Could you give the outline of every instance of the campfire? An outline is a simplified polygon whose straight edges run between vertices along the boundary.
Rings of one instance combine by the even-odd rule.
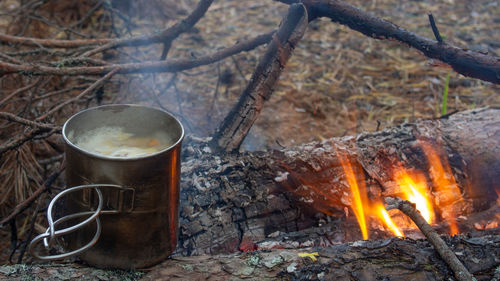
[[[404,237],[405,230],[416,230],[416,225],[405,217],[395,210],[387,211],[384,207],[382,196],[396,196],[415,204],[415,207],[429,224],[436,224],[444,222],[449,226],[448,235],[454,235],[459,233],[456,218],[460,215],[465,215],[463,208],[464,202],[459,189],[446,159],[441,160],[437,151],[430,144],[420,140],[419,144],[427,157],[427,175],[422,171],[407,169],[402,164],[397,164],[390,168],[392,175],[390,184],[394,186],[390,191],[391,194],[379,194],[379,198],[369,199],[368,192],[363,178],[357,179],[348,158],[338,152],[339,158],[352,194],[352,208],[359,224],[364,240],[369,239],[369,228],[376,228],[380,230],[381,224],[396,236]]]
[[[117,269],[118,279],[140,279],[143,267],[150,267],[144,280],[224,280],[228,279],[291,280],[450,279],[466,280],[499,278],[500,235],[500,168],[499,109],[487,107],[497,103],[500,67],[494,44],[488,41],[497,22],[490,15],[491,2],[473,1],[453,17],[443,16],[438,4],[420,0],[398,5],[390,1],[357,1],[361,8],[339,0],[218,1],[87,1],[10,1],[0,4],[0,74],[1,163],[0,214],[0,259],[15,265],[0,265],[0,278],[49,278],[62,272],[65,278],[113,279],[98,273],[93,267]],[[434,38],[419,36],[427,19]],[[68,127],[68,118],[93,126]],[[58,268],[41,260],[65,259]],[[420,23],[413,18],[427,10],[433,10]],[[450,27],[457,17],[466,28]],[[93,119],[81,112],[101,112]],[[404,28],[390,22],[386,18],[407,24]],[[441,36],[438,27],[446,28],[447,38]],[[476,45],[489,47],[475,52]],[[124,110],[139,107],[147,111]]]
[[[380,188],[373,185],[367,186],[367,181],[360,163],[348,156],[345,149],[339,149],[335,143],[331,144],[343,172],[332,180],[340,183],[333,186],[331,190],[323,183],[319,187],[314,177],[302,177],[295,171],[288,169],[287,175],[293,179],[287,181],[282,177],[277,179],[298,196],[297,200],[307,203],[311,207],[328,215],[339,217],[338,209],[343,208],[345,218],[355,217],[363,240],[374,239],[385,236],[389,233],[398,237],[408,236],[418,238],[423,238],[421,234],[413,221],[398,210],[387,210],[383,199],[389,197],[397,197],[412,203],[428,224],[436,227],[443,234],[451,236],[461,233],[461,224],[466,231],[470,231],[472,227],[478,230],[492,229],[498,227],[500,215],[496,214],[492,216],[482,218],[482,222],[469,222],[467,216],[475,212],[482,212],[485,206],[474,209],[475,196],[487,201],[487,206],[498,205],[498,201],[489,198],[487,194],[480,194],[474,193],[474,187],[470,187],[470,181],[464,181],[464,187],[458,184],[443,148],[422,139],[417,141],[415,146],[421,152],[419,162],[423,164],[418,168],[407,166],[397,159],[388,159],[380,169],[387,171],[387,177],[380,183]],[[324,180],[322,175],[317,179],[318,183]],[[499,191],[491,187],[497,196]],[[464,199],[463,193],[470,197]],[[352,231],[346,228],[346,232]],[[370,234],[376,232],[375,236]]]

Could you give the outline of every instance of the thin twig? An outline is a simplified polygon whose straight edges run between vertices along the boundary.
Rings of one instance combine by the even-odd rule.
[[[65,27],[62,26],[57,23],[53,22],[46,18],[38,14],[32,13],[26,16],[30,19],[31,19],[42,22],[43,23],[53,27],[60,31],[69,32],[82,37],[85,38],[91,37],[89,35],[83,34],[72,29]]]
[[[238,61],[236,60],[235,56],[231,56],[231,58],[233,61],[236,68],[238,72],[244,80],[247,84],[248,83],[248,79],[245,76],[240,66],[239,65]]]
[[[443,259],[449,266],[454,273],[455,277],[460,281],[470,281],[475,280],[472,274],[465,267],[432,227],[424,219],[411,202],[397,198],[386,197],[386,203],[389,205],[385,208],[388,210],[395,209],[399,209],[413,221],[427,238],[429,242],[433,245],[436,250]]]
[[[203,17],[210,6],[213,2],[213,0],[201,0],[191,14],[183,20],[179,21],[170,28],[171,32],[167,34],[165,34],[163,44],[164,42],[164,47],[161,55],[160,60],[164,60],[167,56],[173,41],[174,40],[183,33],[188,31]]]
[[[5,144],[0,146],[0,157],[7,151],[14,149],[22,145],[26,142],[37,137],[43,136],[44,138],[49,136],[57,132],[61,132],[59,128],[53,129],[47,132],[47,129],[43,128],[36,128],[34,129],[29,131],[21,135],[16,138]]]
[[[438,29],[433,16],[432,13],[429,13],[428,16],[431,27],[433,32],[436,39],[439,43],[443,43],[443,40]]]
[[[0,112],[0,118],[15,122],[32,127],[33,128],[38,128],[50,130],[55,129],[61,129],[60,127],[55,125],[37,122],[22,118],[14,114],[7,112]]]
[[[269,42],[275,31],[272,32],[258,36],[246,41],[240,42],[230,47],[222,49],[211,54],[194,59],[186,59],[159,61],[151,61],[139,63],[112,64],[103,66],[81,67],[50,67],[38,65],[20,65],[12,64],[0,61],[0,74],[17,73],[28,75],[41,75],[45,74],[60,75],[97,75],[107,73],[116,68],[120,74],[131,73],[176,72],[214,63],[238,53],[252,50],[259,46]]]
[[[1,58],[15,64],[23,64],[23,62],[6,54],[2,53],[0,53],[0,58]]]
[[[46,113],[40,116],[35,120],[39,121],[42,120],[46,118],[63,107],[75,101],[88,94],[93,92],[96,89],[100,87],[115,74],[118,72],[118,69],[112,69],[111,71],[91,85],[91,86],[75,97],[71,99],[69,99],[55,107]]]
[[[6,97],[0,101],[0,106],[15,96],[30,89],[34,87],[40,82],[42,78],[40,77],[39,77],[32,83],[24,87],[18,89],[14,91]]]
[[[104,1],[105,0],[100,0],[87,12],[85,16],[84,16],[79,20],[68,27],[66,28],[71,29],[83,23],[91,16],[92,16],[97,9],[100,8]]]
[[[217,73],[218,77],[215,88],[214,93],[209,111],[208,110],[209,114],[208,116],[209,120],[215,115],[213,112],[218,96],[221,77],[220,64],[218,64],[217,67]]]
[[[33,102],[51,97],[62,94],[72,91],[77,90],[81,90],[86,88],[90,86],[90,84],[81,84],[76,86],[64,89],[54,91],[45,93],[44,94],[39,96],[35,96],[33,99]]]
[[[172,77],[170,79],[166,84],[163,89],[163,90],[158,93],[158,97],[159,97],[166,93],[169,88],[174,84],[177,77],[177,73],[173,73]]]

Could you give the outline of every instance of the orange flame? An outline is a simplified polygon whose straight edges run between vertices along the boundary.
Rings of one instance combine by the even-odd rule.
[[[345,174],[345,176],[349,185],[350,186],[353,198],[353,206],[351,206],[358,221],[362,234],[364,240],[367,240],[369,238],[364,207],[367,203],[366,187],[364,185],[364,179],[360,180],[361,185],[362,189],[359,188],[357,179],[356,179],[351,163],[344,154],[337,150],[337,155]]]
[[[446,159],[441,160],[437,151],[433,147],[429,142],[419,141],[420,144],[429,162],[429,172],[433,182],[435,197],[436,195],[436,203],[443,211],[442,217],[450,224],[450,234],[453,235],[459,233],[458,227],[456,221],[457,214],[454,208],[447,208],[451,203],[463,200],[460,191],[454,178],[450,167]]]
[[[403,199],[407,200],[415,204],[417,209],[428,223],[434,223],[434,213],[432,205],[432,200],[429,198],[428,191],[429,190],[426,184],[425,177],[421,174],[416,172],[412,175],[403,168],[398,168],[394,173],[394,179],[399,186],[403,195]]]
[[[450,228],[450,235],[458,234],[458,228],[455,219],[457,213],[456,209],[458,201],[463,200],[461,194],[444,153],[440,151],[436,151],[430,143],[418,140],[428,161],[428,175],[415,171],[411,171],[401,166],[393,168],[392,178],[399,188],[397,195],[415,204],[417,209],[429,224],[436,223],[434,207],[438,209],[442,219],[448,221]],[[396,236],[404,237],[404,234],[393,221],[389,212],[385,211],[384,204],[379,201],[371,201],[368,197],[368,192],[363,175],[363,169],[357,161],[351,161],[345,152],[335,149],[339,161],[342,167],[345,179],[350,188],[351,202],[350,207],[353,211],[357,220],[364,240],[369,239],[368,221],[375,218]],[[293,191],[303,196],[310,197],[314,195],[319,195],[319,201],[315,201],[315,207],[324,213],[331,214],[327,206],[345,204],[336,194],[332,194],[315,186],[314,179],[308,179],[300,177],[296,179],[310,188]],[[396,220],[400,226],[417,227],[408,220],[401,220]],[[433,190],[428,187],[429,178],[432,182]],[[498,201],[500,205],[500,193]]]
[[[394,235],[400,237],[404,237],[404,235],[395,224],[390,217],[389,213],[387,211],[382,203],[377,203],[374,208],[378,218],[382,220],[386,226]]]

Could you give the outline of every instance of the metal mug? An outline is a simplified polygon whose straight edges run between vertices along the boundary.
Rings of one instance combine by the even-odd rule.
[[[66,179],[68,186],[74,186],[58,194],[49,205],[47,212],[49,227],[46,232],[39,235],[31,242],[30,251],[35,257],[46,260],[58,259],[77,254],[84,261],[93,266],[129,269],[147,267],[156,264],[168,257],[176,249],[178,230],[180,163],[181,144],[184,136],[184,130],[180,122],[166,111],[138,105],[107,105],[81,111],[67,120],[63,127],[62,133],[65,141]],[[114,126],[121,127],[128,133],[144,136],[159,130],[167,132],[172,145],[152,154],[133,157],[113,157],[86,151],[75,144],[75,139],[86,132],[104,126]],[[71,252],[49,256],[41,256],[34,250],[37,243],[43,241],[46,247],[50,247],[57,237],[64,235],[64,249]],[[67,199],[63,202],[64,214],[60,219],[53,221],[53,213],[57,200],[63,196]],[[75,225],[69,226],[70,222],[80,217],[88,217]],[[57,225],[62,225],[64,229],[57,229]]]

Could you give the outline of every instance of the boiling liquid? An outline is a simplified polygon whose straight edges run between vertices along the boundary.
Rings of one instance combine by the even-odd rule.
[[[101,127],[89,131],[85,134],[77,137],[74,143],[79,147],[87,151],[99,154],[115,157],[132,157],[148,155],[159,151],[171,145],[172,144],[167,134],[162,131],[158,131],[147,137],[141,136],[137,136],[133,134],[125,132],[122,127]]]

